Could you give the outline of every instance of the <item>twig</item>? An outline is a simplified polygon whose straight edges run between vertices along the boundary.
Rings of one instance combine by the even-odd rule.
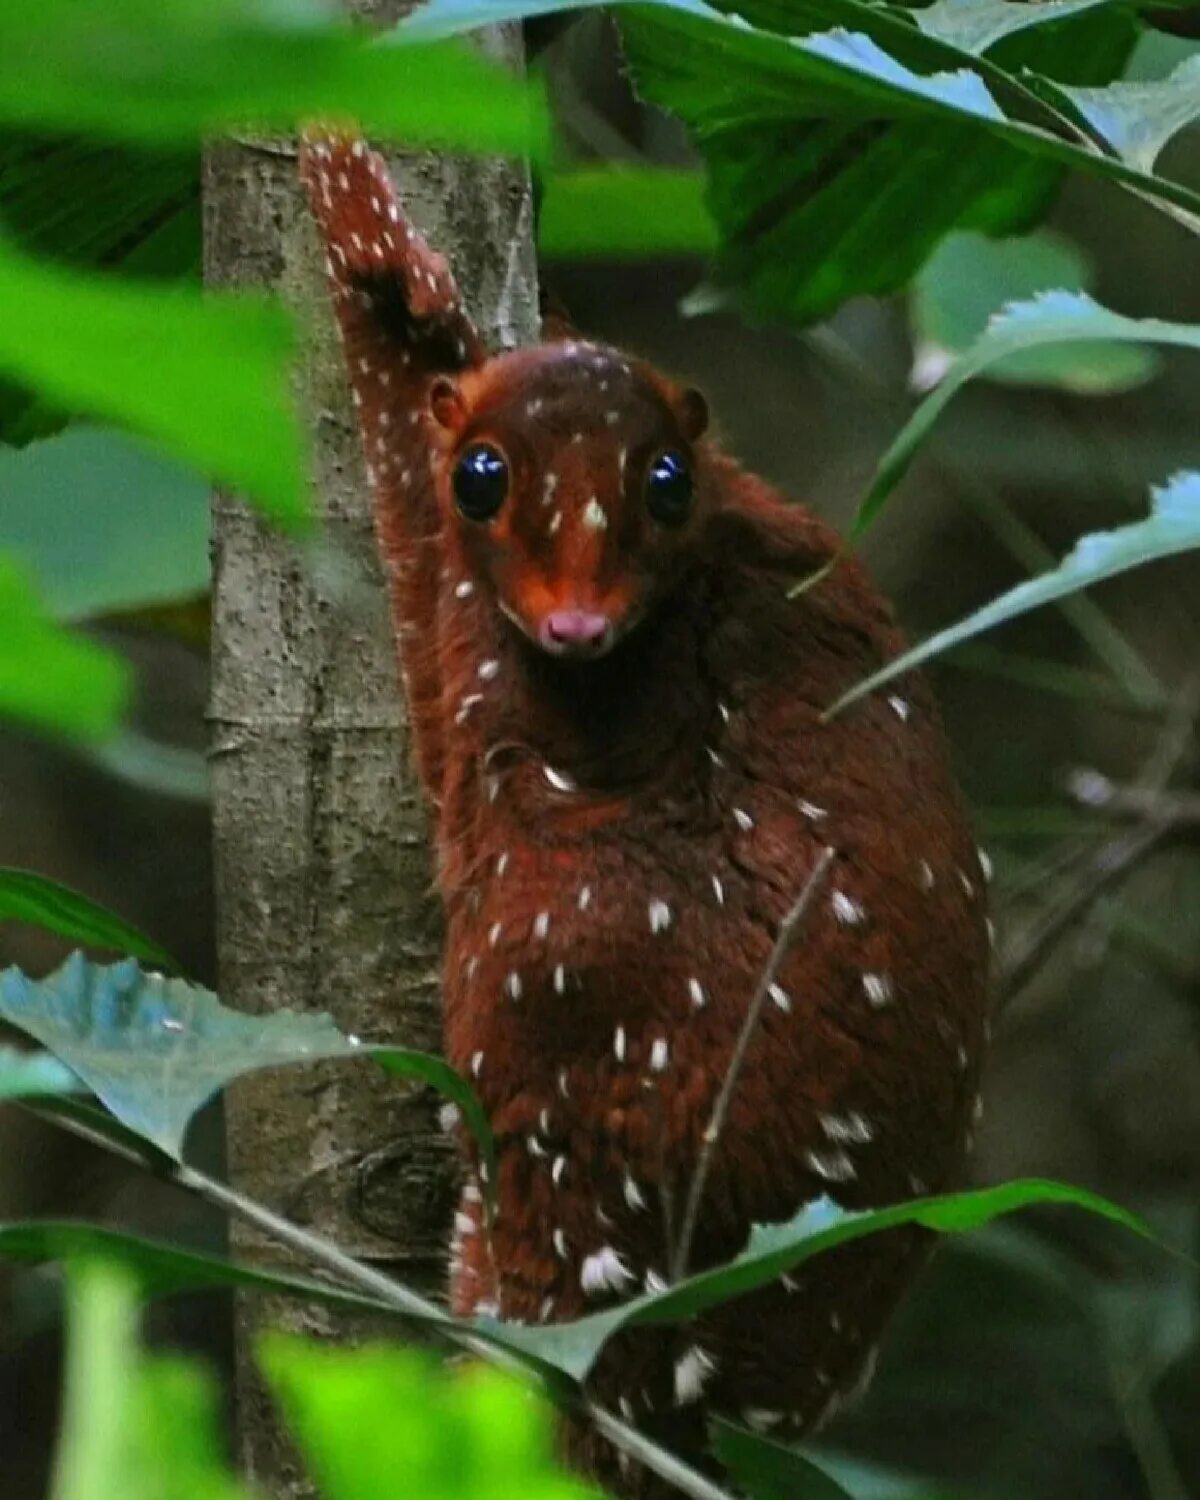
[[[486,1361],[528,1380],[532,1372],[529,1365],[514,1353],[467,1329],[439,1306],[345,1253],[335,1243],[286,1219],[203,1172],[148,1149],[145,1154],[117,1142],[77,1118],[41,1109],[31,1102],[26,1106],[39,1116],[189,1192],[258,1228],[263,1234],[348,1283],[368,1293],[397,1312],[419,1320],[431,1332]],[[583,1394],[573,1404],[614,1447],[674,1486],[679,1493],[695,1500],[734,1500],[733,1496],[600,1404]]]
[[[1019,941],[1009,945],[995,983],[995,1008],[997,1015],[1023,987],[1051,947],[1076,922],[1092,909],[1098,897],[1182,828],[1193,826],[1198,799],[1187,794],[1168,794],[1169,783],[1192,746],[1200,705],[1200,674],[1190,680],[1175,700],[1152,750],[1132,784],[1119,790],[1129,810],[1140,810],[1143,819],[1136,829],[1103,844],[1082,870],[1072,890],[1053,909],[1031,924]],[[1118,792],[1107,779],[1093,772],[1082,772],[1071,778],[1070,788],[1077,801],[1095,807],[1107,807]],[[1185,817],[1175,816],[1182,807]]]
[[[1124,878],[1173,832],[1169,826],[1156,822],[1146,824],[1121,839],[1105,843],[1080,877],[1076,886],[1059,905],[1027,929],[1020,940],[1008,945],[994,985],[994,1016],[999,1015],[1024,986],[1057,941],[1074,923],[1086,914],[1105,891]]]
[[[760,976],[705,1132],[696,1169],[690,1184],[678,1241],[671,1267],[671,1280],[678,1281],[686,1274],[701,1203],[717,1145],[727,1118],[733,1094],[770,989],[791,949],[801,926],[836,854],[834,848],[826,847],[812,869],[798,898],[781,923],[772,952]]]

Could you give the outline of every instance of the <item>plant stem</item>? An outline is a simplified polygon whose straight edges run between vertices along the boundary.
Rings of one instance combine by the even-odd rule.
[[[303,1228],[197,1169],[149,1150],[144,1156],[132,1146],[120,1144],[76,1117],[33,1108],[35,1112],[62,1128],[151,1172],[254,1226],[264,1234],[349,1284],[371,1294],[390,1309],[418,1320],[433,1333],[484,1360],[528,1380],[539,1372],[514,1352],[492,1342],[411,1289],[351,1257],[325,1237]],[[674,1486],[679,1493],[695,1500],[735,1500],[732,1495],[600,1404],[581,1393],[573,1404],[614,1447]],[[542,1375],[541,1382],[548,1395],[556,1394]]]
[[[704,1135],[696,1170],[689,1187],[681,1229],[671,1268],[671,1279],[676,1282],[685,1276],[702,1200],[715,1152],[727,1118],[733,1094],[770,989],[793,945],[803,922],[823,882],[836,851],[827,846],[812,869],[798,898],[781,923],[772,952],[760,976]]]

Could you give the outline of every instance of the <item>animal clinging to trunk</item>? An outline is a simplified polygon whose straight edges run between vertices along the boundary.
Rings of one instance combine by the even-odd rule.
[[[850,1209],[885,1204],[952,1185],[971,1131],[985,1016],[984,876],[949,769],[935,708],[920,676],[826,721],[823,709],[902,647],[888,607],[852,558],[793,600],[788,585],[828,563],[839,543],[829,527],[740,468],[708,435],[703,397],[607,346],[568,338],[490,357],[463,308],[445,261],[428,248],[398,206],[382,161],[359,140],[316,136],[305,144],[301,167],[319,225],[371,482],[419,773],[432,806],[439,886],[448,919],[443,988],[447,1055],[477,1088],[498,1142],[495,1222],[484,1224],[480,1162],[469,1139],[450,1261],[453,1310],[535,1323],[571,1319],[661,1284],[679,1268],[679,1219],[745,1014],[785,916],[826,849],[834,851],[813,909],[773,979],[710,1164],[687,1262],[693,1270],[734,1257],[754,1224],[787,1219],[826,1194]],[[812,1430],[863,1380],[883,1324],[926,1248],[918,1231],[898,1230],[848,1246],[681,1328],[627,1331],[606,1347],[591,1378],[594,1395],[665,1439],[702,1452],[707,1416],[719,1411],[761,1429]],[[656,1480],[617,1462],[600,1438],[572,1426],[567,1444],[574,1459],[626,1494],[653,1494]]]

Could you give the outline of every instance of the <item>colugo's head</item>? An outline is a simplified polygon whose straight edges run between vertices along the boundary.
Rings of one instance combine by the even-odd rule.
[[[707,425],[707,409],[699,392],[679,387],[610,348],[588,343],[560,342],[497,357],[454,378],[440,377],[431,384],[430,405],[438,447],[437,486],[445,523],[457,536],[468,567],[492,589],[499,609],[531,640],[550,654],[599,657],[636,626],[677,578],[706,510],[706,483],[699,441]]]

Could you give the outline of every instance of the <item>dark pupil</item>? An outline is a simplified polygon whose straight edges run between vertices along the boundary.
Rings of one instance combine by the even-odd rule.
[[[678,452],[668,451],[660,455],[651,466],[647,478],[647,504],[652,516],[667,524],[677,524],[686,519],[691,503],[693,491],[692,478],[684,458]]]
[[[453,475],[453,488],[456,502],[463,515],[474,521],[486,521],[495,516],[503,504],[508,489],[508,474],[506,462],[497,450],[484,443],[468,449],[460,459]]]

